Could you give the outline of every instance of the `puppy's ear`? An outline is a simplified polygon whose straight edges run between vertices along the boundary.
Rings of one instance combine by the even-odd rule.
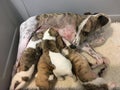
[[[41,48],[42,50],[43,46],[43,42],[40,42],[36,44],[36,48]]]
[[[106,25],[109,21],[110,20],[106,17],[102,15],[101,14],[98,18],[98,23],[102,26]]]
[[[38,20],[39,21],[40,19],[40,15],[38,15],[37,17],[36,15],[36,20]]]
[[[63,41],[61,36],[58,36],[56,40],[56,43],[59,49],[64,48],[65,47],[65,43]]]
[[[55,29],[51,28],[50,28],[49,32],[51,36],[55,36],[54,37],[58,36],[58,33]]]

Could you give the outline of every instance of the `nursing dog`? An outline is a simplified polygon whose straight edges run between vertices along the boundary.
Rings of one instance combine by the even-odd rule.
[[[104,14],[98,13],[100,14],[90,15],[84,15],[82,16],[78,14],[68,13],[55,13],[51,14],[44,14],[37,16],[37,19],[39,23],[39,27],[41,26],[42,30],[44,28],[52,27],[57,30],[58,30],[59,34],[64,38],[69,41],[72,45],[77,47],[77,48],[81,49],[86,52],[98,60],[95,62],[99,65],[103,63],[103,62],[106,63],[106,58],[104,58],[94,50],[89,46],[98,46],[104,43],[105,41],[104,37],[102,36],[101,38],[101,33],[103,28],[105,28],[108,24],[109,26],[110,21],[109,17]],[[95,34],[95,33],[97,33],[97,38]],[[86,41],[85,43],[83,42]],[[86,44],[87,41],[87,46]],[[87,49],[89,48],[90,50]],[[92,37],[92,41],[91,39]],[[89,44],[91,45],[88,45]]]
[[[91,34],[90,33],[98,31],[101,31],[101,28],[103,28],[109,24],[110,22],[110,20],[108,16],[104,14],[99,13],[95,15],[82,15],[71,13],[54,13],[50,14],[43,14],[36,16],[34,16],[30,18],[23,23],[21,24],[20,31],[20,39],[17,58],[18,61],[16,63],[15,70],[18,67],[19,61],[22,53],[27,45],[27,44],[31,37],[33,33],[37,32],[36,31],[40,32],[44,30],[46,30],[50,27],[52,27],[58,30],[59,34],[64,38],[73,44],[73,45],[78,47],[78,45],[82,43],[82,42],[86,40],[86,38],[89,39],[90,35],[92,35],[94,38],[94,34]],[[91,49],[90,51],[89,49],[88,51],[88,45],[82,44],[80,48],[81,49],[86,52],[90,54],[92,56],[98,60],[96,62],[98,65],[103,63],[104,61],[106,64],[106,59],[102,57],[102,56],[89,47]],[[100,40],[94,40],[96,41],[100,41],[102,44],[104,41],[104,39]],[[91,50],[92,50],[92,52],[91,54]],[[99,44],[101,45],[100,42]],[[89,41],[91,41],[90,39]],[[92,43],[91,45],[93,45]],[[87,50],[86,48],[87,46]]]

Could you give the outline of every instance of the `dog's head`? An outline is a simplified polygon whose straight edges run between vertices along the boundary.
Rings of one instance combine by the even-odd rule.
[[[79,33],[80,40],[79,44],[83,42],[91,37],[91,35],[95,35],[93,34],[98,33],[104,32],[103,31],[107,26],[108,28],[108,24],[109,26],[111,21],[110,18],[108,16],[102,13],[96,13],[91,15],[90,13],[86,13],[88,14],[84,16],[86,17],[84,20],[89,16],[89,17],[85,24],[84,25],[84,26],[81,30],[80,35]],[[81,24],[81,22],[79,26],[78,27],[78,31],[79,29],[79,28]]]

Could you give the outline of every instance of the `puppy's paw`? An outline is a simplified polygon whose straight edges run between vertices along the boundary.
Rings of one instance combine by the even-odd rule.
[[[95,78],[97,79],[84,83],[83,85],[85,89],[86,90],[109,90],[108,86],[106,82],[103,78]]]
[[[104,57],[100,54],[96,55],[96,64],[92,65],[92,67],[93,69],[104,64],[105,67],[108,67],[110,63],[110,60],[108,58]]]

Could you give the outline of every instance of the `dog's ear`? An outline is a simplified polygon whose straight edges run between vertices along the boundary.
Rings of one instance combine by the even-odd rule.
[[[56,39],[56,43],[59,49],[64,48],[65,47],[65,43],[63,41],[61,36],[58,36]]]
[[[56,30],[52,28],[50,28],[49,33],[50,35],[55,37],[58,36],[58,32]]]
[[[42,48],[42,42],[40,42],[36,44],[36,48]]]
[[[92,13],[90,12],[85,12],[84,15],[92,15]]]
[[[109,19],[103,15],[100,15],[98,18],[98,23],[102,26],[106,25],[109,21]]]

